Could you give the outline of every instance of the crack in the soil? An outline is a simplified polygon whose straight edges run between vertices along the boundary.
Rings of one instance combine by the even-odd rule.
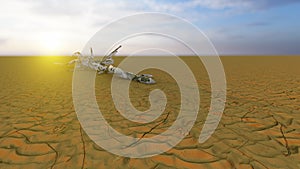
[[[283,154],[286,156],[290,156],[291,154],[291,153],[288,143],[287,138],[286,138],[282,128],[285,127],[287,126],[285,126],[281,123],[279,123],[280,125],[280,131],[282,135],[285,142],[285,146],[287,150],[287,154]]]
[[[285,142],[285,147],[287,150],[287,154],[283,154],[286,156],[290,156],[291,154],[290,147],[289,149],[288,141],[283,131],[283,127],[287,128],[286,127],[286,126],[278,121],[272,114],[272,116],[273,120],[278,124],[280,124],[280,131],[283,138]]]
[[[52,146],[48,143],[46,141],[46,143],[48,146],[49,147],[54,151],[56,155],[53,163],[51,166],[51,169],[53,168],[57,161],[58,157],[58,151]]]
[[[235,149],[245,156],[249,158],[248,159],[252,160],[260,164],[266,168],[266,169],[270,169],[268,167],[258,160],[254,158],[249,155],[248,155],[239,149],[237,149],[233,147],[231,147],[231,148]]]
[[[237,148],[238,150],[246,145],[249,141],[250,140],[247,140],[239,146]]]
[[[4,138],[11,135],[12,134],[17,133],[22,130],[30,129],[32,128],[40,125],[41,126],[46,126],[44,125],[50,122],[51,124],[53,121],[54,119],[54,121],[62,117],[65,117],[75,112],[70,112],[72,113],[67,113],[61,116],[57,117],[53,119],[44,120],[42,121],[43,120],[38,120],[34,117],[32,117],[38,121],[38,122],[26,128],[18,128],[12,127],[15,129],[6,132],[1,135],[0,138]]]
[[[247,140],[247,141],[243,143],[237,148],[236,148],[225,142],[223,143],[230,148],[234,149],[241,153],[241,154],[245,156],[250,160],[254,161],[260,164],[267,169],[269,169],[268,167],[258,160],[247,154],[241,150],[240,150],[243,146],[247,144],[249,140]],[[218,139],[222,139],[220,137],[216,136]]]
[[[83,156],[81,169],[85,168],[84,167],[86,155],[86,150],[84,138],[83,137],[82,128],[80,125],[80,130],[81,138],[83,149]]]
[[[21,130],[16,130],[15,132],[22,135],[28,143],[32,143],[31,142],[27,136],[21,132],[19,131]]]
[[[283,154],[286,156],[290,156],[291,154],[290,148],[289,147],[287,138],[286,138],[284,133],[283,131],[283,127],[287,128],[286,127],[286,126],[278,121],[274,116],[275,115],[271,115],[271,116],[276,123],[276,124],[280,124],[280,131],[283,138],[285,142],[285,147],[287,150],[287,154]],[[275,106],[271,103],[266,99],[266,102],[270,104],[268,105]],[[282,92],[285,93],[289,98],[289,96],[286,91]],[[265,90],[269,89],[268,88],[267,86]],[[264,95],[267,97],[267,96],[265,93]]]
[[[55,154],[55,157],[54,161],[50,168],[52,169],[56,163],[58,158],[58,151],[47,142],[45,144],[51,149],[55,152],[56,156]],[[15,132],[22,135],[28,143],[32,143],[30,140],[24,133],[20,132],[20,130],[19,130],[15,131]]]
[[[251,108],[253,109],[249,111],[244,114],[241,118],[241,122],[243,122],[244,119],[244,117],[245,119],[248,114],[253,112],[256,108],[254,107],[255,108]]]
[[[148,134],[150,133],[156,128],[162,124],[165,123],[169,116],[170,112],[167,112],[167,113],[166,117],[150,129],[149,131],[145,132],[144,133],[136,142],[134,142],[131,144],[125,147],[127,148],[132,146],[136,144],[143,138]]]
[[[25,129],[30,129],[40,124],[34,124],[31,126],[26,128],[22,128],[16,129],[18,128],[13,127],[13,130],[8,131],[3,134],[2,133],[2,137],[1,135],[0,138],[4,138],[11,135],[12,134],[17,133],[22,134],[18,132]]]

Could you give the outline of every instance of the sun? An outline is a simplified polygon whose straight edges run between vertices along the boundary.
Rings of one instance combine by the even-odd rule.
[[[62,49],[61,45],[62,45],[61,41],[61,37],[59,36],[60,35],[54,34],[48,33],[50,34],[45,34],[42,36],[41,37],[41,44],[43,48],[43,53],[45,53],[47,55],[55,55],[59,54],[60,50]]]

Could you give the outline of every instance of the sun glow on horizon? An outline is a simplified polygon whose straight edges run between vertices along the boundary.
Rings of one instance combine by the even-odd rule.
[[[61,53],[62,48],[63,50],[62,43],[62,39],[60,35],[51,33],[46,33],[48,34],[43,34],[39,39],[41,47],[42,47],[42,51],[43,55],[60,55]]]

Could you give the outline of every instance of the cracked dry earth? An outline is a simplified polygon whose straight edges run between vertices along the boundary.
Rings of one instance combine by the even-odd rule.
[[[300,57],[282,57],[222,57],[227,79],[228,89],[226,107],[219,125],[214,134],[203,144],[198,143],[198,138],[209,108],[210,98],[210,92],[209,81],[204,68],[198,59],[191,57],[183,58],[196,75],[199,86],[201,99],[200,110],[192,131],[177,130],[187,135],[180,143],[170,150],[160,155],[142,159],[136,159],[121,157],[110,153],[98,146],[89,138],[81,127],[75,113],[72,101],[72,68],[53,64],[53,62],[66,62],[72,58],[62,57],[58,58],[8,57],[0,57],[0,79],[1,83],[0,100],[0,168],[121,168],[156,168],[271,168],[285,168],[295,169],[300,168],[300,156],[299,152],[300,138],[300,71],[299,67]],[[151,137],[168,129],[177,117],[180,106],[180,93],[174,80],[167,73],[150,69],[144,72],[153,74],[158,83],[154,85],[144,85],[136,83],[131,83],[130,90],[131,103],[139,110],[144,111],[148,109],[150,105],[148,98],[150,90],[158,88],[164,91],[168,100],[165,111],[158,119],[146,124],[134,123],[124,118],[114,107],[110,94],[110,75],[96,76],[96,91],[99,107],[108,123],[121,133],[134,137],[141,138]],[[123,58],[118,58],[116,62],[120,62]]]

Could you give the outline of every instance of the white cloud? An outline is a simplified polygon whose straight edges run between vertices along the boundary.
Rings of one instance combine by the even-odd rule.
[[[235,7],[242,8],[247,8],[253,5],[253,1],[243,0],[212,0],[214,1],[208,0],[193,0],[188,3],[191,5],[196,6],[207,7],[205,8],[216,9],[233,8],[237,8]]]

